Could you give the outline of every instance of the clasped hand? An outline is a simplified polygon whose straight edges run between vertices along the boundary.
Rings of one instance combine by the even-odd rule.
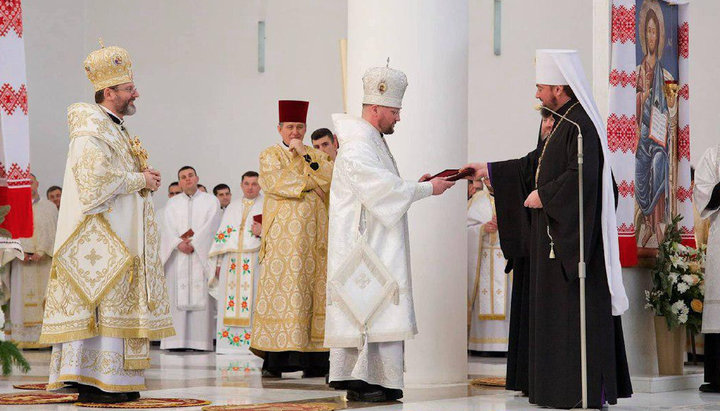
[[[155,192],[159,187],[161,183],[161,173],[157,170],[151,169],[147,169],[142,172],[144,176],[145,180],[145,188]]]
[[[177,247],[178,250],[185,254],[190,254],[194,252],[194,248],[191,243],[191,239],[183,239],[179,245]]]
[[[298,156],[303,156],[308,153],[307,152],[302,140],[298,139],[292,139],[288,144],[289,147],[291,151],[295,152]]]
[[[528,208],[532,208],[537,209],[543,208],[543,205],[539,196],[538,190],[534,190],[529,194],[524,203],[524,206]]]

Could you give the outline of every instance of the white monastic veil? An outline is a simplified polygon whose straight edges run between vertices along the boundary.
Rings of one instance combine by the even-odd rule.
[[[620,264],[618,235],[617,230],[614,195],[611,173],[610,161],[605,124],[596,105],[577,52],[569,50],[550,50],[555,62],[584,109],[592,121],[597,131],[601,143],[604,159],[602,177],[602,209],[601,216],[602,232],[607,280],[611,297],[612,315],[621,315],[630,307],[622,279],[622,269]]]

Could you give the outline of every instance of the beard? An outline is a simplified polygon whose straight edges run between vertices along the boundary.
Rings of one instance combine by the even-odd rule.
[[[119,109],[119,114],[121,114],[124,116],[131,116],[135,114],[136,112],[136,108],[133,103],[132,106],[133,100],[127,100]]]
[[[380,131],[384,134],[388,134],[386,135],[393,134],[394,132],[394,123],[391,123],[387,125],[381,125],[381,129]]]
[[[546,106],[553,110],[557,110],[559,108],[558,105],[558,98],[553,95],[547,103],[544,103]]]

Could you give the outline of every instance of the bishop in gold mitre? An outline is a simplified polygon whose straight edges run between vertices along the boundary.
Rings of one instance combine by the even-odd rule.
[[[147,154],[137,139],[130,136],[124,120],[136,112],[135,101],[139,96],[133,80],[131,59],[127,51],[119,47],[103,47],[89,54],[84,63],[84,69],[95,90],[95,104],[77,103],[68,107],[69,147],[63,185],[63,200],[60,206],[56,239],[40,342],[53,344],[49,370],[49,391],[61,388],[67,383],[77,383],[80,402],[112,403],[138,399],[140,390],[145,389],[144,370],[149,367],[149,340],[157,340],[174,334],[163,270],[159,257],[159,236],[152,199],[148,192],[156,190],[160,183],[160,173],[147,165]]]

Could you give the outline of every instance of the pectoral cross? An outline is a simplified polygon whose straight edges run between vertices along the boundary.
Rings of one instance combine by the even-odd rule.
[[[149,156],[147,152],[143,147],[139,138],[137,136],[130,141],[131,151],[132,155],[136,158],[141,172],[150,168],[148,161]],[[144,197],[151,191],[146,188],[140,191],[140,195]]]
[[[143,147],[138,137],[137,136],[131,140],[131,149],[132,153],[138,161],[141,171],[143,171],[149,168],[148,160],[149,156],[147,152]]]

